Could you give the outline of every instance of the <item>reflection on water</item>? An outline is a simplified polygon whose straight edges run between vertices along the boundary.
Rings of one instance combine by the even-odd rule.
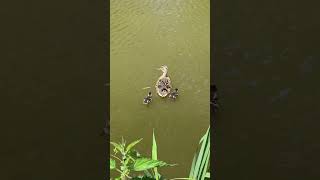
[[[155,129],[159,152],[158,158],[167,162],[180,164],[176,167],[172,168],[165,168],[161,171],[169,177],[187,177],[189,172],[193,156],[201,137],[209,126],[209,84],[210,80],[209,76],[210,70],[209,63],[210,34],[209,0],[194,1],[190,0],[111,0],[111,82],[110,87],[111,141],[119,141],[122,135],[128,142],[143,137],[142,143],[137,146],[140,152],[149,156],[151,152],[152,128]],[[162,65],[168,65],[168,73],[171,79],[173,88],[179,88],[179,96],[175,102],[168,99],[162,99],[156,95],[154,84],[162,72],[157,70]],[[147,106],[141,104],[150,89],[142,90],[148,86],[152,88],[153,102]]]

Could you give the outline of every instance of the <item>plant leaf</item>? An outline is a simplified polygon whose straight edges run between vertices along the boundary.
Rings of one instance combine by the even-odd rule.
[[[205,178],[210,178],[210,172],[207,172],[205,176]]]
[[[155,136],[153,131],[153,137],[152,152],[152,158],[153,160],[157,160],[157,146]]]
[[[142,171],[153,168],[157,167],[170,166],[170,164],[164,163],[166,162],[151,159],[147,158],[140,158],[136,160],[134,164],[133,169],[135,171]]]
[[[200,178],[201,177],[200,179],[203,180],[205,179],[207,172],[209,161],[210,156],[210,152],[206,152],[205,158],[206,158],[205,162],[204,163],[204,167],[201,169],[202,171]]]
[[[112,144],[115,148],[116,149],[121,152],[122,152],[123,149],[121,145],[114,142],[110,142],[110,144]]]
[[[206,145],[204,151],[203,161],[201,162],[200,171],[200,176],[199,176],[201,180],[204,180],[205,176],[207,172],[207,168],[209,163],[210,153],[210,132],[208,132],[208,135],[206,141],[207,144]]]
[[[199,145],[202,143],[205,138],[206,134],[204,135],[203,135],[199,142]]]
[[[126,154],[129,150],[130,152],[130,148],[131,149],[143,139],[143,138],[140,139],[135,141],[129,144],[126,149]]]
[[[210,125],[207,131],[201,140],[201,147],[198,155],[196,159],[195,165],[192,172],[189,173],[191,174],[193,179],[201,180],[204,175],[205,175],[206,171],[206,170],[203,169],[208,166],[205,164],[207,164],[209,160],[208,157],[210,154],[210,137],[209,135]]]
[[[199,146],[201,144],[206,137],[208,132],[210,128],[210,125],[207,131],[202,137],[199,142]]]
[[[110,158],[110,170],[115,169],[116,168],[116,164],[115,160]]]
[[[157,146],[155,137],[154,132],[154,128],[153,130],[153,136],[152,151],[152,158],[153,160],[157,160]],[[160,174],[158,172],[157,167],[154,168],[154,172],[156,179],[157,180],[159,180]]]
[[[194,154],[196,155],[194,155],[192,163],[191,168],[189,175],[189,178],[193,178],[194,176],[194,169],[196,161],[197,155],[197,153]]]

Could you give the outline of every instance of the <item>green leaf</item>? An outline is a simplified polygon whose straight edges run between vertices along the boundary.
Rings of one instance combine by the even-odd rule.
[[[206,135],[207,134],[203,135],[199,142],[199,145],[202,143],[206,136]]]
[[[123,151],[123,149],[121,145],[114,142],[110,142],[110,144],[112,144],[115,148],[116,149],[121,152]]]
[[[154,132],[154,128],[153,131],[153,136],[152,151],[152,160],[157,160],[157,146],[155,137]],[[159,180],[160,174],[158,172],[157,167],[154,168],[154,172],[156,179],[157,180]]]
[[[200,139],[201,147],[198,155],[196,158],[194,166],[193,164],[190,173],[190,177],[193,179],[199,180],[203,180],[205,176],[207,169],[209,161],[210,153],[210,125],[207,131],[204,136]]]
[[[153,136],[152,151],[152,158],[153,160],[157,160],[157,145],[154,133],[153,131]]]
[[[131,149],[143,139],[143,138],[140,139],[135,141],[129,144],[126,149],[126,154],[129,150],[130,152],[130,148]]]
[[[204,150],[204,154],[203,159],[205,160],[201,162],[200,171],[201,169],[200,173],[200,176],[199,176],[201,180],[204,180],[205,176],[206,175],[209,162],[210,154],[210,135],[208,131],[208,133],[207,142],[205,143],[207,143]]]
[[[209,132],[210,126],[207,131],[202,137],[199,142],[199,146],[207,136],[208,130]]]
[[[200,177],[202,177],[199,179],[204,180],[205,179],[207,172],[209,161],[210,156],[210,152],[208,153],[206,153],[205,157],[206,159],[204,163],[204,167],[200,170],[202,170]]]
[[[170,164],[164,163],[166,162],[151,159],[147,158],[140,158],[136,160],[134,164],[133,169],[135,171],[142,171],[153,168],[157,167],[170,166]]]
[[[110,168],[111,170],[116,168],[116,163],[114,159],[110,159]]]
[[[196,155],[194,155],[192,163],[191,168],[189,175],[189,178],[193,178],[194,176],[194,169],[196,161],[197,155],[197,153],[194,154]]]
[[[206,178],[210,178],[210,172],[207,172],[205,176]]]

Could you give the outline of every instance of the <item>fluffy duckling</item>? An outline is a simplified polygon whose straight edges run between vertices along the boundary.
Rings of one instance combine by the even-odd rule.
[[[152,101],[152,94],[150,91],[147,96],[144,98],[143,103],[143,104],[147,104],[146,105],[151,103]]]
[[[175,88],[174,91],[169,94],[169,98],[174,99],[175,99],[179,96],[178,92],[178,88]]]

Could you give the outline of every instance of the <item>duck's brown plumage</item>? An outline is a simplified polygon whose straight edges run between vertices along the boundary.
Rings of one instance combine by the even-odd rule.
[[[170,78],[169,78],[167,73],[168,71],[168,67],[164,65],[165,66],[160,66],[162,67],[158,70],[161,70],[163,73],[158,79],[155,86],[157,93],[160,97],[165,97],[170,93],[171,89],[171,82]]]

